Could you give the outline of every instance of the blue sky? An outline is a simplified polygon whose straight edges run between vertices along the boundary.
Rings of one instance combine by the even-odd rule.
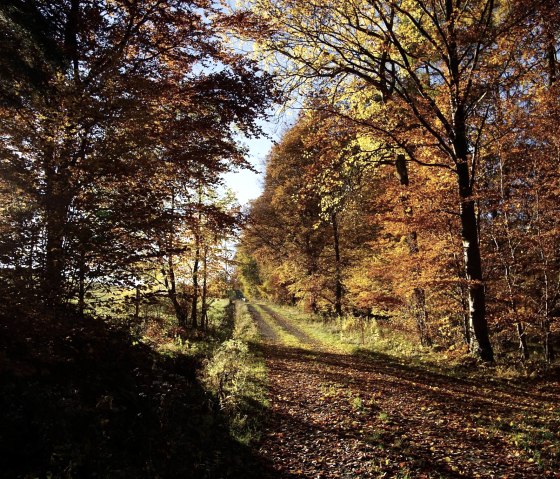
[[[234,191],[238,199],[239,203],[243,205],[252,199],[258,197],[262,189],[261,185],[264,172],[264,164],[266,156],[272,145],[271,139],[263,138],[242,141],[249,147],[249,160],[254,167],[261,173],[257,174],[249,171],[241,171],[224,175],[226,187]]]
[[[234,191],[241,205],[245,205],[251,200],[259,196],[262,190],[262,182],[264,178],[265,166],[265,159],[274,142],[278,142],[284,130],[288,119],[284,117],[280,118],[276,116],[272,116],[270,120],[262,123],[261,125],[268,138],[264,137],[251,139],[243,139],[242,142],[248,147],[249,151],[248,159],[254,167],[258,170],[258,174],[246,171],[224,174],[225,186]]]

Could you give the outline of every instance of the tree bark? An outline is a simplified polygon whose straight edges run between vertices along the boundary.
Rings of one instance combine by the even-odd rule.
[[[493,351],[489,338],[488,327],[486,318],[485,289],[482,272],[482,266],[479,239],[478,221],[473,194],[474,176],[474,168],[471,176],[469,161],[469,145],[467,131],[467,115],[464,101],[466,94],[461,92],[465,82],[461,68],[460,54],[457,41],[456,18],[457,8],[453,1],[447,0],[445,6],[447,26],[447,49],[450,78],[449,79],[450,99],[453,115],[448,134],[453,146],[453,153],[452,158],[455,163],[460,202],[461,237],[463,248],[465,275],[467,283],[469,310],[469,320],[472,334],[471,341],[471,350],[483,360],[489,362],[494,360]]]
[[[340,317],[342,314],[342,302],[343,288],[341,276],[341,258],[340,251],[339,232],[337,218],[336,213],[332,213],[331,218],[332,222],[333,234],[333,242],[335,254],[335,314]]]
[[[481,257],[479,243],[477,219],[470,181],[470,177],[466,154],[460,156],[457,165],[457,175],[460,197],[460,207],[461,237],[463,246],[465,273],[468,284],[469,321],[473,335],[471,342],[473,352],[479,356],[483,361],[494,362],[493,350],[490,341],[486,317],[485,290],[482,271]],[[466,148],[466,140],[464,143]]]

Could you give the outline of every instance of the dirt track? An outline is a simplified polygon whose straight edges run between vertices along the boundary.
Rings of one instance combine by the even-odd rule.
[[[253,319],[257,325],[261,339],[266,342],[270,342],[277,343],[280,339],[276,332],[274,330],[262,317],[261,313],[252,305],[248,303],[247,307]]]
[[[271,409],[260,451],[262,457],[273,464],[274,471],[269,477],[334,478],[491,478],[525,479],[560,478],[559,469],[550,467],[559,451],[555,450],[559,436],[542,441],[542,450],[528,449],[523,440],[524,431],[516,431],[516,417],[529,418],[536,432],[545,427],[558,433],[560,428],[560,389],[557,384],[545,391],[504,384],[452,378],[401,364],[388,357],[379,355],[357,356],[328,353],[325,349],[313,351],[292,348],[282,345],[267,321],[273,321],[313,349],[318,343],[288,319],[261,305],[262,310],[269,316],[265,322],[253,306],[250,310],[267,341],[263,346],[269,372]],[[511,438],[516,433],[517,444]]]

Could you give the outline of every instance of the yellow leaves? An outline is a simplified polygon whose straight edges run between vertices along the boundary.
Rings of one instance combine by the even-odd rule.
[[[358,150],[364,152],[375,151],[380,150],[384,144],[378,137],[360,132],[357,136],[355,141],[355,145],[360,149]]]

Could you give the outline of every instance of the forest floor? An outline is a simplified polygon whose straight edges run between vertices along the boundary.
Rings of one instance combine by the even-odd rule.
[[[249,304],[249,310],[259,329],[268,370],[270,408],[258,454],[273,467],[267,477],[286,478],[498,478],[507,479],[560,478],[560,384],[556,381],[512,381],[451,376],[445,371],[439,373],[380,354],[348,354],[306,332],[294,320],[264,304]]]

